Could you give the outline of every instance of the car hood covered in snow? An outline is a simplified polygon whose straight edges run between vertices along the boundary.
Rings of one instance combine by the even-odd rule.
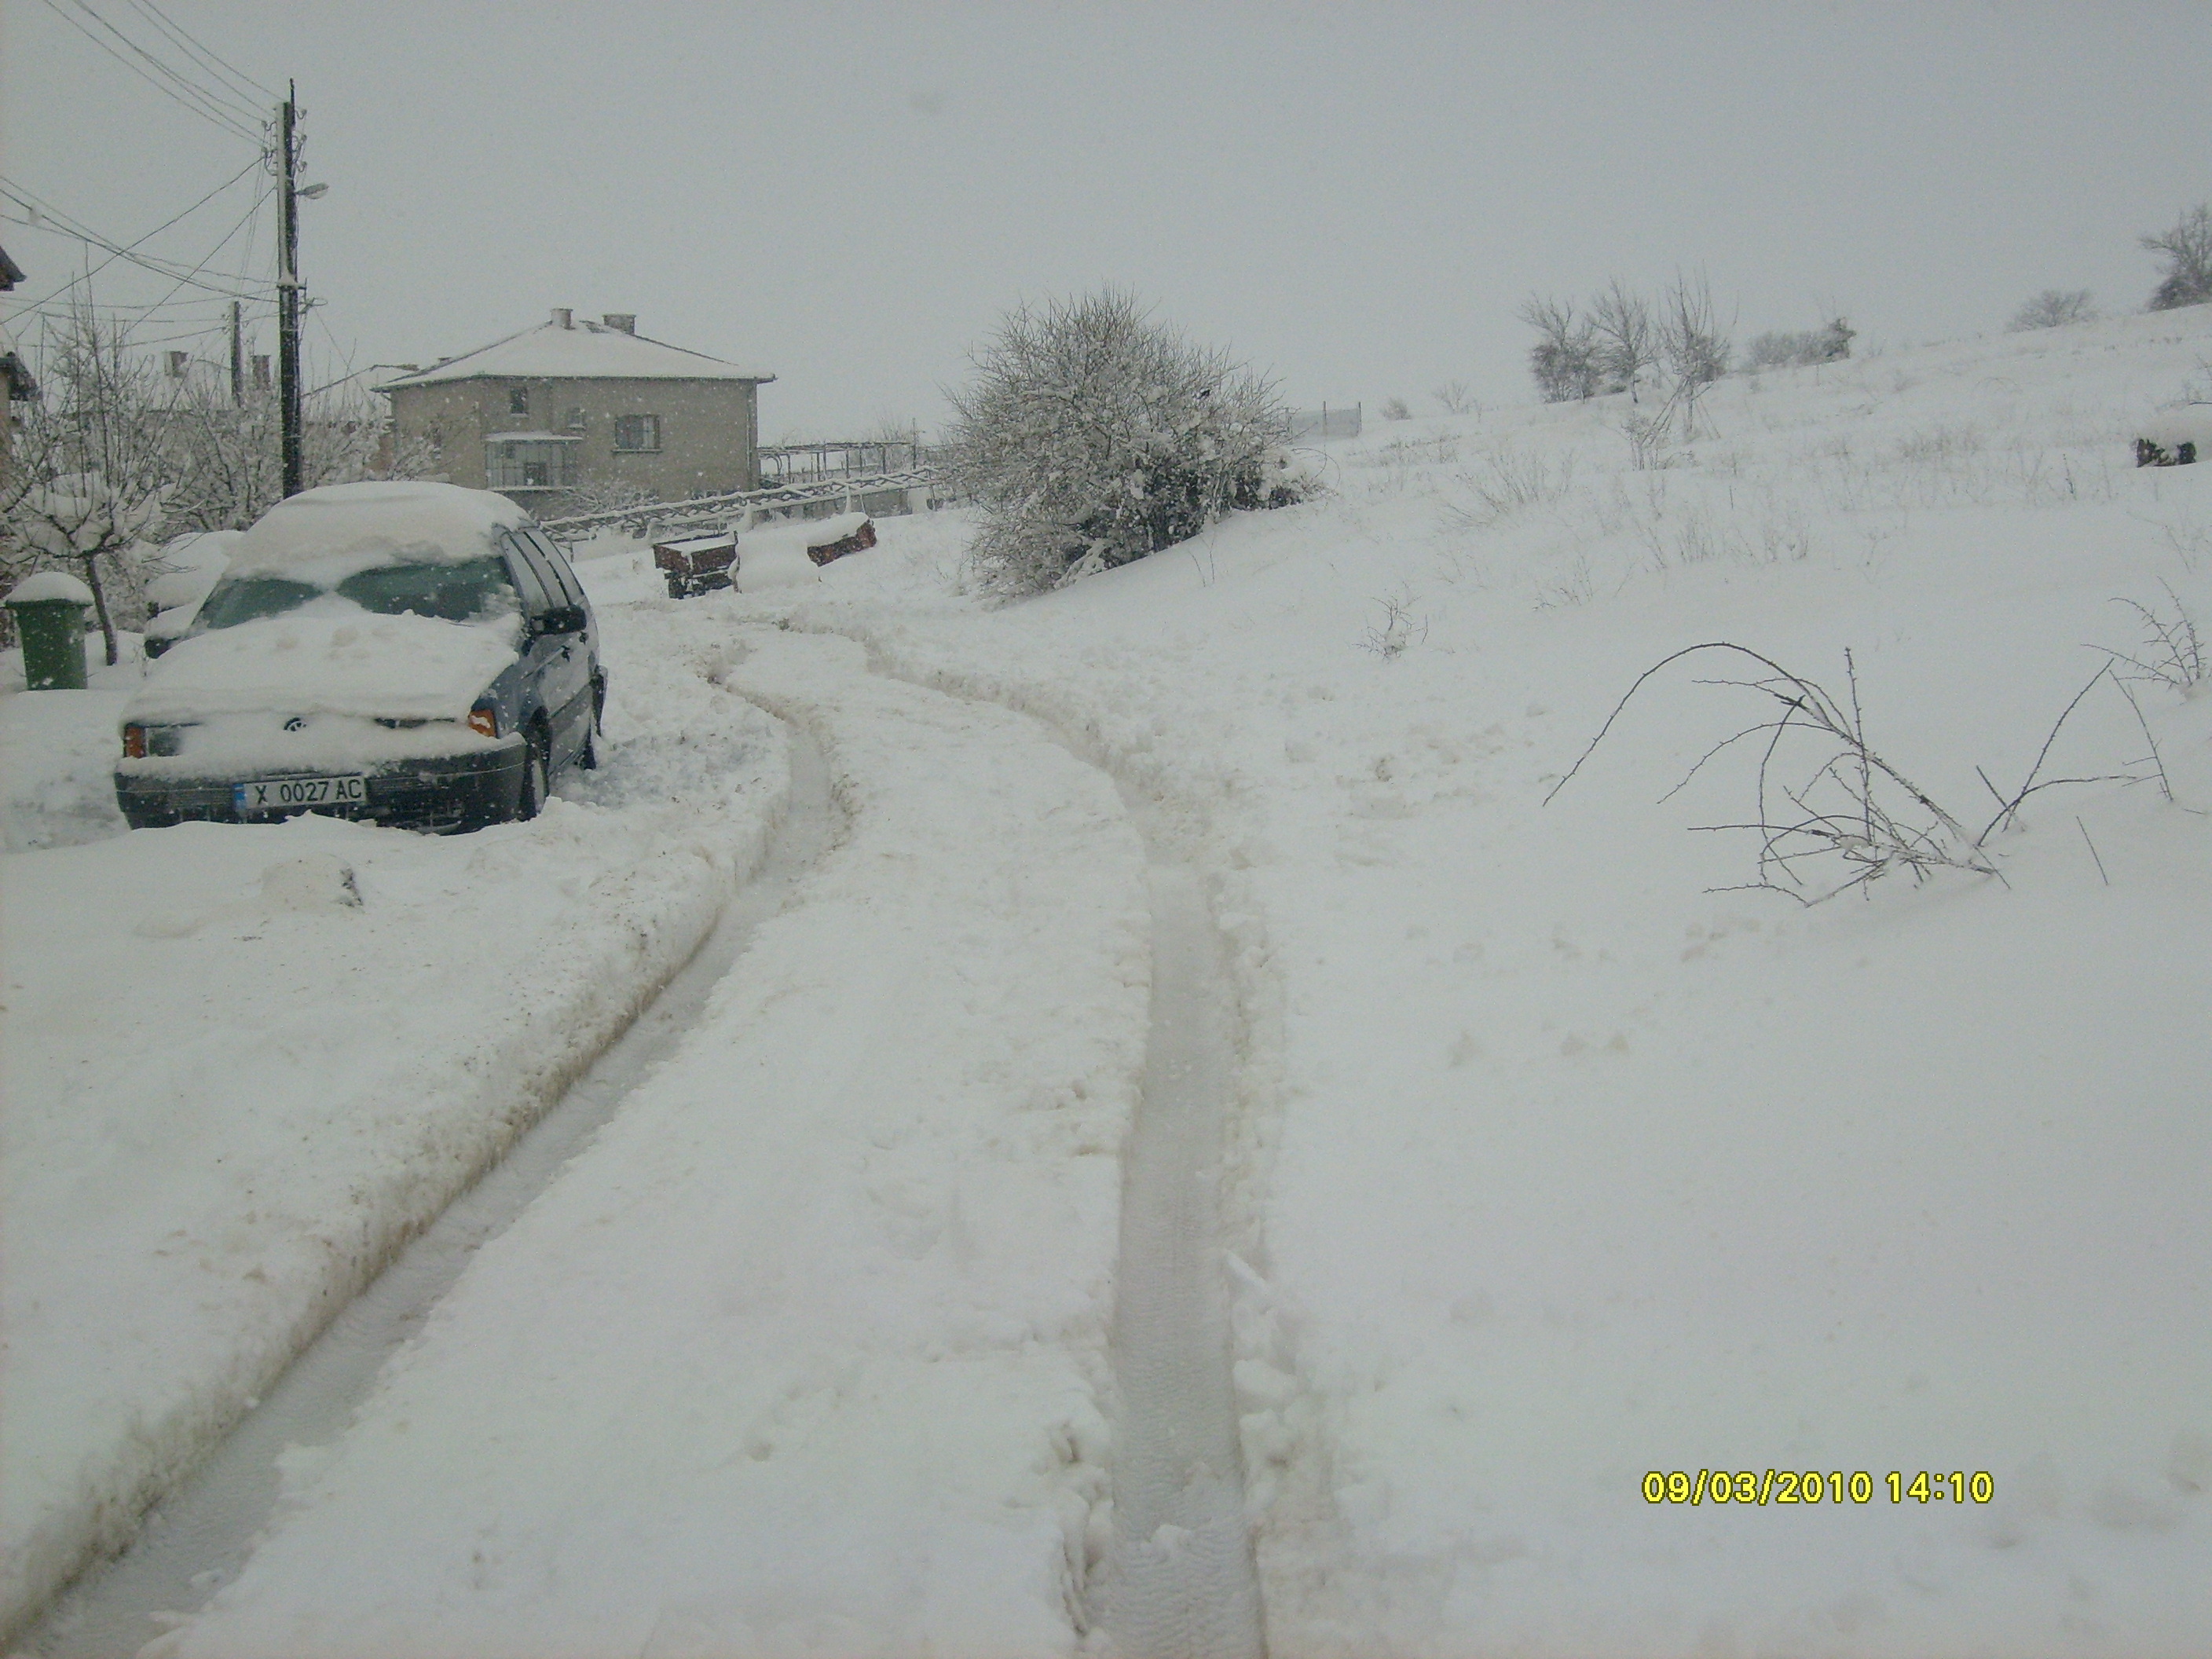
[[[330,714],[402,719],[459,719],[516,655],[513,627],[488,627],[406,614],[383,616],[359,611],[335,615],[316,611],[257,620],[186,639],[166,654],[123,712],[125,722],[177,722],[262,710],[301,714]]]

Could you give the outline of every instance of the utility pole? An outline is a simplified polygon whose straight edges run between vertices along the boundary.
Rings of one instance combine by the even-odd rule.
[[[296,185],[295,83],[288,82],[288,96],[278,109],[279,229],[278,320],[283,494],[286,498],[299,493],[304,486],[301,371],[301,287],[298,273],[298,240]]]
[[[241,312],[241,302],[234,299],[229,307],[229,373],[231,394],[234,408],[242,408],[244,404],[244,371]]]

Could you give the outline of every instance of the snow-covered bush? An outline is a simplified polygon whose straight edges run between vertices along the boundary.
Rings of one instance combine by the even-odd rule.
[[[2187,212],[2169,230],[2141,237],[2142,247],[2162,256],[2166,271],[2148,304],[2150,310],[2167,309],[2212,301],[2212,204],[2201,204]]]
[[[1848,359],[1856,333],[1844,319],[1836,318],[1820,329],[1807,331],[1769,331],[1753,338],[1744,349],[1744,367],[1748,369],[1792,367],[1808,367]]]
[[[956,417],[945,463],[955,493],[979,502],[981,522],[969,558],[980,588],[1006,598],[1040,592],[1133,561],[1193,536],[1231,510],[1288,505],[1310,493],[1310,483],[1285,450],[1288,416],[1270,383],[1219,349],[1202,347],[1147,315],[1132,294],[1111,289],[1085,298],[1016,308],[975,356],[976,380],[951,398]]]
[[[2057,327],[2094,320],[2098,314],[2091,292],[2086,289],[2069,290],[2047,288],[2024,302],[2008,324],[2008,331],[2026,331]]]

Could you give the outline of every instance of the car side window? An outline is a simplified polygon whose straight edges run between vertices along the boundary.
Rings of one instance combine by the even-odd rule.
[[[586,608],[586,601],[582,586],[568,562],[556,547],[542,532],[532,530],[523,533],[535,548],[566,597],[566,603],[579,608]]]
[[[557,589],[548,592],[548,584],[538,568],[531,550],[518,537],[507,537],[508,568],[521,593],[525,612],[532,617],[540,617],[549,609],[566,602],[557,596]]]

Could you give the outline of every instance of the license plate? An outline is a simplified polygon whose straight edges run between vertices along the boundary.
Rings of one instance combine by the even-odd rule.
[[[289,778],[252,781],[234,786],[234,809],[245,813],[285,811],[325,805],[362,805],[366,803],[366,776],[356,775]]]

